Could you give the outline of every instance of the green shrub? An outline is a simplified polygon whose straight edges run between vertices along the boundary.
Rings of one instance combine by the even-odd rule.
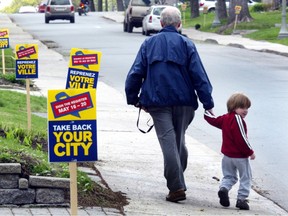
[[[273,9],[273,5],[271,4],[258,3],[254,5],[253,5],[250,10],[252,12],[265,12],[269,11]]]
[[[16,74],[14,73],[6,73],[4,74],[0,74],[0,78],[2,78],[7,81],[13,83],[17,83],[21,85],[25,85],[25,80],[22,79],[18,80],[16,78]]]
[[[22,80],[17,80],[16,78],[16,74],[14,73],[7,73],[3,74],[0,74],[0,78],[2,78],[7,81],[13,83],[17,83],[21,85],[25,85],[25,80],[21,79]]]

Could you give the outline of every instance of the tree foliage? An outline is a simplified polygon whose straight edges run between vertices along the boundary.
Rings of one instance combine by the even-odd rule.
[[[18,12],[21,6],[36,6],[42,1],[40,0],[13,0],[10,6],[5,7],[3,10],[5,13],[13,13]]]
[[[35,7],[39,5],[43,0],[13,0],[10,6],[8,6],[2,10],[3,12],[8,13],[14,13],[18,12],[21,6],[33,6]],[[90,0],[90,9],[91,11],[95,11],[95,2],[97,2],[97,0]],[[80,2],[80,0],[73,0],[73,5],[77,8]]]

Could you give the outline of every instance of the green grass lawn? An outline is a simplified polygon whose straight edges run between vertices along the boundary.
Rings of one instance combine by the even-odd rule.
[[[238,23],[235,30],[257,30],[253,32],[243,36],[255,40],[260,40],[275,43],[282,44],[288,46],[288,38],[278,39],[278,37],[280,30],[282,15],[282,11],[276,10],[277,11],[259,12],[250,12],[251,16],[252,16],[253,20],[252,22],[246,22]],[[209,13],[205,16],[202,12],[199,17],[190,19],[190,13],[186,11],[185,16],[185,20],[182,21],[184,28],[194,28],[197,23],[201,25],[200,31],[217,33],[220,27],[226,25],[226,20],[221,20],[221,26],[216,27],[212,28],[212,24],[215,17],[215,13]],[[232,28],[225,30],[224,34],[231,34],[233,30]],[[278,27],[274,26],[278,23]],[[288,24],[288,18],[287,21]]]
[[[13,49],[9,48],[8,49],[4,49],[5,61],[5,67],[7,70],[12,69],[16,68],[15,67],[15,55]],[[1,70],[0,74],[1,72],[2,74],[2,60],[3,56],[2,55],[2,51],[0,52],[1,58],[0,64]]]
[[[0,90],[0,126],[8,128],[27,128],[28,123],[27,122],[28,117],[27,116],[27,110],[26,95],[18,92],[6,90]],[[30,96],[30,102],[31,112],[47,112],[47,99],[44,97]],[[46,133],[47,129],[47,119],[43,118],[37,116],[32,114],[31,117],[31,127],[32,131],[35,130],[42,133]]]

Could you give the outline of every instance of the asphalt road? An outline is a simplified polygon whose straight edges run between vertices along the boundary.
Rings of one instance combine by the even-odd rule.
[[[246,119],[248,127],[248,135],[256,154],[256,160],[251,162],[254,175],[254,186],[260,189],[261,193],[274,201],[287,210],[288,206],[286,195],[288,191],[288,185],[287,181],[288,175],[286,171],[288,150],[287,146],[288,134],[285,129],[288,122],[288,117],[284,114],[288,107],[288,88],[287,57],[235,48],[195,42],[214,89],[215,107],[214,111],[217,116],[226,112],[226,101],[229,96],[236,91],[244,92],[252,99],[252,106]],[[99,13],[89,13],[88,16],[76,17],[76,24],[71,24],[66,21],[53,21],[49,24],[44,24],[44,14],[16,14],[11,16],[25,31],[29,32],[39,39],[67,57],[72,47],[83,48],[102,51],[103,55],[100,72],[100,79],[124,95],[124,84],[126,75],[142,42],[146,37],[141,34],[141,29],[136,29],[133,34],[124,33],[121,24],[103,19]],[[217,152],[220,152],[221,140],[221,135],[220,131],[208,125],[203,119],[203,109],[199,108],[194,121],[189,129],[188,134],[205,144]]]

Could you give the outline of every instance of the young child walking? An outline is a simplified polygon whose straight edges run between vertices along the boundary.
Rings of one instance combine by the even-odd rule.
[[[223,176],[218,193],[218,197],[220,198],[220,204],[225,207],[229,207],[230,203],[228,193],[232,187],[232,186],[236,184],[238,180],[238,176],[237,171],[239,174],[240,182],[237,198],[236,207],[242,210],[249,210],[249,206],[246,199],[249,195],[251,187],[252,176],[251,169],[249,162],[249,156],[251,160],[255,160],[255,155],[249,142],[247,136],[247,127],[244,119],[248,113],[251,103],[250,99],[245,95],[241,93],[235,93],[227,100],[227,107],[228,113],[215,118],[214,114],[206,110],[204,114],[205,120],[210,124],[222,130],[222,144],[221,151],[224,155],[222,161],[222,170]]]

